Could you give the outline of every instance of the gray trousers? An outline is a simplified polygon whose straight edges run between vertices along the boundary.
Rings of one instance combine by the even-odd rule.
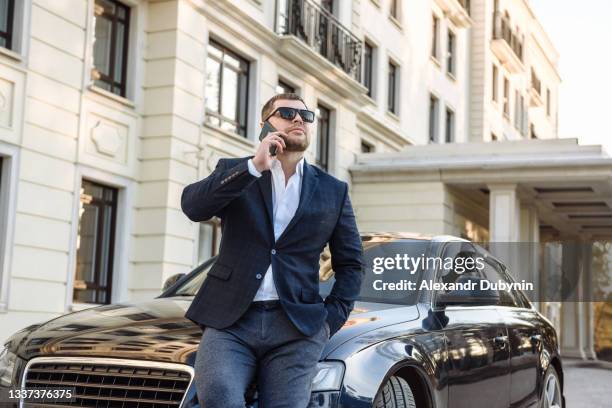
[[[309,404],[312,380],[316,372],[316,366],[330,335],[327,323],[312,337],[306,336],[295,328],[278,302],[254,303],[242,317],[230,327],[220,330],[206,326],[196,356],[194,381],[200,405],[204,408],[245,408],[245,391],[253,379],[257,380],[259,408],[306,408]]]

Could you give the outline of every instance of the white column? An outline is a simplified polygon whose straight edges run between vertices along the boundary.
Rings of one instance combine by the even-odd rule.
[[[582,327],[578,329],[583,333],[583,350],[584,354],[587,359],[596,359],[596,354],[594,350],[594,333],[595,329],[592,298],[593,300],[593,280],[591,267],[592,265],[592,240],[584,240],[581,245],[581,288],[582,288],[581,317]]]
[[[515,278],[518,278],[517,272],[520,268],[518,252],[514,246],[508,244],[520,241],[520,206],[516,190],[517,184],[495,184],[488,186],[490,192],[489,197],[489,219],[490,249],[493,254],[503,261]]]
[[[531,300],[536,301],[536,307],[540,310],[539,300],[540,288],[540,278],[541,268],[539,260],[540,249],[539,244],[540,239],[539,234],[539,221],[536,206],[529,204],[524,204],[520,206],[520,229],[519,233],[520,237],[519,252],[519,263],[520,269],[516,271],[515,275],[517,279],[524,279],[528,282],[534,284],[534,291],[528,294]]]
[[[495,242],[516,242],[519,238],[519,204],[516,192],[517,184],[495,184],[488,186],[490,192],[489,199],[489,225],[490,241]]]
[[[592,303],[587,301],[592,299],[591,263],[592,253],[592,243],[586,240],[563,244],[563,280],[569,283],[569,300],[563,302],[561,308],[561,351],[563,356],[587,359],[595,359],[594,344],[594,327],[592,307]]]

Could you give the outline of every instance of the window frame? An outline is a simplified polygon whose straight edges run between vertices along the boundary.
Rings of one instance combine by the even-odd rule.
[[[367,89],[367,94],[370,98],[374,98],[374,82],[375,74],[374,76],[375,58],[375,48],[377,47],[368,40],[366,38],[364,41],[364,50],[362,83]],[[369,70],[367,69],[369,64]]]
[[[328,107],[320,102],[317,102],[317,120],[316,141],[315,164],[327,172],[330,170],[330,149],[332,133],[332,109]],[[326,131],[324,143],[322,143],[322,123],[326,124],[325,127]],[[326,112],[327,117],[325,119],[322,112]],[[325,153],[324,161],[322,153]]]
[[[498,105],[499,100],[498,79],[499,74],[499,70],[496,64],[494,62],[492,65],[492,93],[491,98],[492,102],[496,105]]]
[[[249,105],[249,101],[251,90],[252,61],[246,57],[234,51],[229,47],[212,37],[210,37],[207,47],[214,47],[221,51],[221,59],[207,52],[206,60],[212,59],[219,63],[218,103],[218,112],[211,110],[207,105],[205,95],[204,107],[205,115],[204,124],[213,128],[232,133],[249,140],[249,116],[250,112]],[[236,115],[238,119],[236,121],[222,114],[223,90],[223,73],[225,64],[224,57],[227,54],[246,65],[246,70],[238,69],[238,81],[236,101]],[[229,123],[234,125],[235,131],[222,128],[223,123]],[[246,80],[242,91],[240,88],[240,77],[241,73]],[[219,121],[218,125],[211,122],[211,118],[215,118]],[[205,69],[205,76],[208,75],[208,63]],[[242,92],[244,95],[244,101],[239,100]],[[239,122],[242,116],[244,119],[244,123]],[[229,69],[235,71],[237,70],[231,67]],[[206,80],[204,86],[208,86]],[[239,112],[243,108],[245,112]]]
[[[510,115],[510,83],[507,77],[505,76],[504,75],[504,80],[503,87],[504,85],[503,100],[503,114],[506,119],[509,119]]]
[[[395,19],[399,24],[401,20],[401,1],[396,0],[392,0],[390,1],[389,12],[389,17]]]
[[[276,93],[297,93],[297,87],[294,86],[286,81],[282,78],[278,77],[277,84],[275,90]],[[279,92],[279,88],[282,88],[282,92]]]
[[[440,48],[439,43],[440,37],[439,39],[440,33],[440,18],[434,13],[432,13],[432,25],[431,48],[431,56],[435,61],[439,63],[439,54]]]
[[[439,135],[439,118],[440,104],[440,100],[435,94],[431,93],[429,95],[429,121],[428,134],[430,143],[439,143],[440,140]]]
[[[362,138],[360,142],[360,147],[361,153],[370,153],[375,152],[375,145],[367,141]],[[366,149],[363,148],[365,147]]]
[[[456,78],[456,57],[457,41],[457,37],[454,31],[449,27],[447,31],[447,49],[446,70],[448,75],[450,75],[453,79]]]
[[[104,230],[106,225],[98,225],[102,228],[96,228],[95,249],[96,256],[101,252],[100,247],[105,239],[108,239],[108,259],[105,261],[107,265],[106,278],[106,284],[104,287],[100,279],[100,267],[101,259],[97,257],[94,260],[94,281],[84,281],[87,285],[87,289],[95,289],[95,302],[78,300],[74,295],[78,290],[75,286],[79,255],[78,248],[75,248],[75,262],[72,281],[70,298],[72,304],[109,304],[113,303],[114,285],[116,279],[115,272],[116,259],[115,258],[115,253],[117,238],[117,231],[119,199],[119,188],[84,177],[83,177],[80,184],[81,188],[87,183],[100,187],[111,192],[112,196],[110,200],[103,198],[96,198],[102,209],[101,213],[104,214],[103,210],[110,207],[111,211],[111,217],[110,222],[103,217],[104,222],[110,223],[109,237],[102,237],[99,232]],[[103,290],[105,293],[105,299],[100,303],[97,290]],[[80,236],[79,233],[81,222],[81,213],[76,221],[77,227],[77,238]],[[82,194],[79,194],[79,202],[82,203]],[[89,283],[95,284],[91,288]],[[95,221],[99,221],[98,217]]]
[[[456,128],[455,119],[456,121],[456,115],[454,110],[450,106],[446,105],[445,112],[445,143],[454,143],[456,138],[455,132]],[[449,133],[451,137],[449,139]],[[449,122],[449,118],[451,119]],[[450,122],[450,127],[449,125]]]
[[[6,42],[5,46],[0,45],[0,47],[13,51],[14,51],[15,22],[16,13],[15,12],[16,9],[15,4],[15,0],[5,0],[8,1],[7,14],[7,28],[6,32],[0,30],[0,38],[4,39]]]
[[[127,92],[128,88],[128,71],[130,42],[131,20],[133,8],[129,5],[117,0],[104,0],[114,4],[117,8],[114,14],[110,15],[104,12],[98,16],[95,14],[97,5],[95,0],[93,4],[94,19],[104,17],[111,22],[111,38],[110,53],[108,62],[110,69],[108,75],[100,72],[97,68],[95,60],[95,43],[95,24],[92,24],[91,64],[90,79],[92,85],[98,88],[117,96],[124,98],[128,98]],[[123,46],[121,60],[122,58],[121,75],[122,81],[118,83],[114,80],[117,41],[117,22],[123,23],[124,29]],[[125,9],[126,17],[122,19],[118,18],[117,15],[119,9]],[[121,91],[118,93],[114,92],[114,88],[118,86]],[[109,91],[104,85],[112,87]],[[98,79],[95,75],[99,75]]]
[[[388,63],[387,88],[387,111],[399,117],[398,88],[399,90],[399,65],[391,58],[389,58]]]

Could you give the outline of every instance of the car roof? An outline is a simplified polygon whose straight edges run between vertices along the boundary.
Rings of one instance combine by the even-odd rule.
[[[412,232],[395,231],[393,232],[389,231],[383,232],[378,231],[376,232],[371,231],[369,232],[360,232],[362,239],[369,241],[383,241],[395,239],[403,239],[426,240],[437,242],[459,241],[470,242],[469,240],[451,235],[436,235]]]

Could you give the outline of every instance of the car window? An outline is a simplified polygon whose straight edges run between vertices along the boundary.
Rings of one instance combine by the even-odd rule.
[[[497,285],[501,282],[507,285],[511,283],[503,271],[502,266],[491,258],[485,258],[485,267],[483,270],[483,277],[493,285]],[[499,301],[498,305],[502,306],[517,307],[522,307],[522,304],[520,300],[516,298],[516,294],[512,291],[502,289],[498,290],[499,296]]]
[[[380,240],[373,242],[363,242],[365,270],[358,301],[392,304],[413,305],[417,303],[419,291],[416,289],[412,290],[406,289],[407,282],[413,282],[417,288],[424,270],[420,268],[412,273],[402,268],[390,268],[381,273],[374,273],[374,258],[394,258],[398,255],[412,259],[422,258],[427,255],[430,245],[430,240],[394,239],[392,240]],[[328,272],[332,265],[329,259],[327,267],[322,265],[320,273],[320,295],[325,298],[330,292],[335,282],[335,274]],[[396,284],[395,289],[391,289],[390,286],[383,286],[386,284]],[[403,262],[399,264],[403,266]]]
[[[378,256],[394,257],[398,253],[417,258],[427,253],[430,245],[430,240],[405,239],[378,237],[374,239],[364,239],[363,243],[365,267],[360,294],[357,300],[371,302],[408,305],[417,303],[418,290],[375,290],[375,280],[381,280],[387,282],[413,281],[418,282],[421,278],[422,270],[416,271],[413,275],[402,270],[390,270],[382,274],[375,274],[372,270],[372,258]],[[193,296],[197,294],[216,258],[211,258],[206,265],[201,265],[198,270],[192,272],[191,276],[175,289],[163,296]],[[329,248],[325,248],[320,257],[319,285],[321,297],[325,297],[331,292],[335,279]]]
[[[469,278],[478,279],[483,279],[476,267],[476,261],[477,252],[474,246],[470,242],[456,242],[450,242],[445,245],[440,260],[441,264],[437,272],[437,281],[446,284],[455,283],[460,280]],[[474,261],[466,261],[471,258]]]
[[[473,244],[468,242],[451,242],[446,244],[442,254],[442,260],[454,259],[454,262],[444,262],[442,267],[438,269],[437,277],[437,281],[445,284],[465,282],[466,280],[479,281],[486,281],[479,284],[478,288],[486,288],[493,289],[499,286],[499,281],[507,284],[510,282],[503,271],[503,267],[497,262],[491,258],[479,252]],[[502,289],[497,291],[499,295],[499,302],[496,304],[500,306],[523,307],[523,303],[514,292]],[[478,296],[479,291],[477,290],[472,292],[472,296]],[[453,291],[452,289],[447,291],[442,290],[437,292],[444,292],[449,293]],[[484,286],[487,282],[489,286]],[[471,258],[471,261],[466,261]]]
[[[526,295],[521,291],[513,288],[511,291],[516,301],[517,301],[518,307],[527,308],[531,308],[531,305]],[[503,275],[507,282],[511,282],[513,283],[517,281],[515,281],[505,265],[500,266],[503,270]]]

